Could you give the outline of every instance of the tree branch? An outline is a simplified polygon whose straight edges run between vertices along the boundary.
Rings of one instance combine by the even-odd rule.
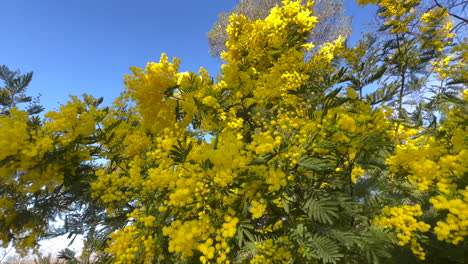
[[[468,19],[466,19],[450,12],[448,12],[449,15],[454,17],[462,21],[464,22],[462,23],[468,23]],[[435,4],[441,8],[446,8],[440,4],[437,0],[434,0]]]

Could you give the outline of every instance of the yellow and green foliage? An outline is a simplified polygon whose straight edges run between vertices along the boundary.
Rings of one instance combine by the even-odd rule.
[[[449,45],[451,23],[447,12],[441,9],[433,9],[423,14],[414,11],[420,1],[359,1],[377,3],[384,8],[381,14],[390,34],[406,34],[418,22],[420,26],[412,41],[393,48],[383,57],[366,58],[365,50],[371,48],[372,38],[362,41],[354,48],[347,47],[343,38],[318,46],[307,42],[308,36],[318,22],[311,12],[313,5],[286,0],[263,20],[249,20],[245,16],[232,14],[227,32],[229,37],[220,76],[212,77],[202,68],[197,72],[179,72],[180,61],[163,54],[159,62],[148,63],[144,69],[133,67],[130,75],[125,76],[126,91],[109,107],[100,107],[100,101],[86,94],[82,99],[74,97],[57,111],[48,112],[39,123],[30,122],[31,116],[15,107],[0,118],[0,241],[4,247],[11,242],[17,249],[26,250],[35,247],[38,239],[48,232],[48,223],[65,210],[63,205],[74,206],[70,214],[80,214],[87,233],[86,250],[110,258],[112,263],[359,263],[394,263],[400,253],[411,261],[451,258],[439,249],[464,252],[468,233],[468,173],[467,91],[461,96],[460,89],[465,83],[449,84],[465,74],[466,44]],[[446,99],[434,113],[442,120],[434,125],[407,116],[403,99],[419,89],[408,81],[415,64],[443,83],[444,93],[435,94],[434,98]],[[415,49],[409,44],[432,52],[427,60],[408,60],[409,53],[401,53],[402,48]],[[375,90],[363,96],[363,89],[367,84]],[[415,255],[402,254],[399,247]]]

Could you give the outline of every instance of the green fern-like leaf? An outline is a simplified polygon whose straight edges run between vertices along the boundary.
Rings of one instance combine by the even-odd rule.
[[[390,249],[391,249],[389,245],[396,244],[395,238],[390,234],[379,229],[369,229],[361,234],[361,240],[358,245],[358,246],[364,254],[363,254],[368,262],[369,263],[386,263],[382,261],[387,258],[391,257]]]
[[[173,145],[173,149],[170,152],[170,154],[175,162],[179,163],[183,163],[186,161],[187,157],[193,146],[193,144],[191,141],[188,145],[184,145],[183,146],[182,141],[178,140],[176,145]]]
[[[299,165],[311,170],[320,172],[323,171],[329,170],[335,167],[335,164],[330,162],[330,161],[317,158],[309,157],[301,159],[298,163]]]
[[[338,241],[347,248],[350,249],[359,244],[361,239],[359,238],[361,237],[352,232],[347,232],[334,229],[330,231],[330,236],[332,237],[337,241]]]
[[[316,198],[312,198],[307,200],[304,205],[304,209],[310,218],[321,223],[326,224],[333,224],[334,220],[338,217],[338,212],[339,210],[337,202],[332,200],[329,198],[324,198],[320,199]]]
[[[308,244],[311,246],[311,250],[325,263],[336,263],[341,260],[344,256],[340,251],[340,249],[336,242],[329,238],[324,236],[320,236],[316,234],[314,234]]]
[[[68,248],[65,249],[60,251],[59,252],[57,258],[59,259],[68,260],[66,261],[74,260],[75,258],[75,252],[72,250]]]
[[[241,247],[249,242],[255,241],[255,237],[253,236],[251,232],[254,228],[247,219],[246,221],[241,222],[237,229],[236,236],[238,246]]]

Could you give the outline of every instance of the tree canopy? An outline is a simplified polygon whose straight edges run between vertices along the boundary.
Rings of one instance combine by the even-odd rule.
[[[318,0],[313,2],[312,15],[316,17],[319,22],[315,23],[314,30],[310,31],[309,41],[317,45],[333,41],[340,36],[346,38],[350,36],[351,30],[351,17],[344,17],[344,6],[342,0]],[[282,0],[240,0],[237,6],[229,13],[222,13],[218,16],[218,20],[207,34],[210,48],[211,55],[219,57],[222,52],[227,50],[225,43],[228,39],[227,29],[230,23],[229,19],[231,14],[237,14],[246,16],[249,20],[265,19],[269,14],[271,9],[276,6],[281,4]],[[302,1],[303,5],[307,1]]]
[[[252,19],[242,14],[230,15],[221,74],[213,78],[203,67],[197,72],[179,72],[181,60],[162,54],[159,62],[149,62],[145,68],[131,67],[132,74],[125,76],[125,91],[108,107],[101,107],[102,100],[88,95],[74,96],[56,111],[50,111],[39,118],[12,105],[0,119],[0,245],[12,244],[23,252],[36,247],[39,239],[59,234],[85,234],[85,254],[98,256],[97,262],[112,263],[463,263],[467,252],[468,218],[468,137],[467,44],[456,40],[455,24],[449,9],[437,5],[426,9],[419,0],[389,1],[385,0],[357,1],[379,4],[380,32],[365,35],[356,46],[350,47],[342,36],[319,45],[310,41],[310,34],[320,22],[314,14],[314,4],[286,0],[280,5],[273,7],[264,19]],[[61,216],[65,224],[61,229],[52,229],[50,223]]]

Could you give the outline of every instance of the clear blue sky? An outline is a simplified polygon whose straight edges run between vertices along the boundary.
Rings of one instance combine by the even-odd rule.
[[[2,35],[0,43],[0,65],[4,64],[13,70],[19,69],[23,72],[34,71],[34,77],[27,94],[34,96],[41,93],[41,103],[50,111],[67,100],[69,94],[78,95],[88,93],[97,97],[104,96],[106,105],[111,103],[123,89],[123,74],[129,73],[129,66],[144,67],[148,61],[158,61],[161,53],[165,52],[170,57],[179,57],[182,61],[181,71],[192,70],[196,72],[201,65],[214,75],[218,72],[219,62],[210,56],[206,33],[216,21],[219,13],[228,11],[236,5],[236,0],[173,1],[152,0],[10,0],[1,2],[0,23],[2,27]],[[358,34],[363,24],[371,19],[373,12],[356,6],[353,1],[346,0],[347,14],[355,17],[353,25]]]

